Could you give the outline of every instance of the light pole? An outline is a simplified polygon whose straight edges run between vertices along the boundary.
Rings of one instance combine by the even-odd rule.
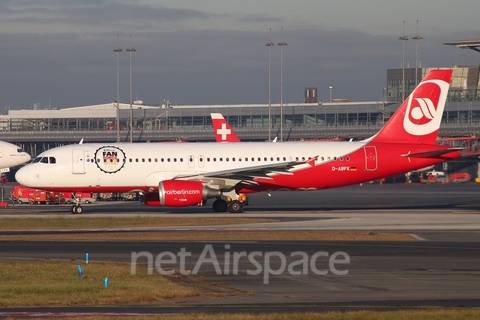
[[[402,40],[402,103],[405,99],[405,70],[404,65],[405,47],[405,41],[409,39],[405,35],[405,20],[403,23],[403,36],[398,39],[401,40]]]
[[[128,52],[129,52],[130,58],[129,56],[130,62],[130,112],[129,117],[130,117],[129,121],[130,121],[129,125],[130,135],[130,143],[133,143],[133,116],[132,97],[132,52],[134,52],[137,50],[134,48],[130,45],[131,46],[125,50]],[[130,41],[131,39],[131,33],[130,35]]]
[[[332,91],[334,87],[333,86],[329,86],[330,96],[330,101],[329,101],[331,104],[332,100]]]
[[[287,44],[286,42],[281,41],[276,45],[280,46],[281,60],[280,84],[280,134],[280,141],[284,142],[283,141],[283,47],[288,45]],[[282,39],[283,37],[283,26],[282,28]]]
[[[116,88],[117,92],[116,97],[117,106],[116,119],[117,142],[120,142],[120,120],[119,101],[119,53],[123,51],[118,46],[118,39],[119,35],[117,35],[117,48],[113,50],[116,54],[117,65],[116,80]]]
[[[269,42],[265,45],[269,47],[269,54],[268,75],[268,141],[271,141],[271,127],[272,129],[271,120],[271,47],[275,45],[271,40],[271,27],[270,29],[269,38]]]
[[[415,52],[416,56],[415,75],[415,84],[417,87],[418,83],[418,41],[415,41]],[[418,19],[416,22],[416,36],[412,37],[413,40],[421,40],[424,38],[418,35]]]

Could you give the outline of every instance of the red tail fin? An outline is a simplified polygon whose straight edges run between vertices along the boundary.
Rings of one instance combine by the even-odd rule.
[[[213,126],[216,139],[217,142],[240,142],[240,140],[229,124],[220,113],[211,113],[212,123]]]
[[[412,143],[435,144],[439,129],[453,71],[454,70],[432,70],[403,103],[388,122],[385,125],[372,139],[374,142],[399,142]]]

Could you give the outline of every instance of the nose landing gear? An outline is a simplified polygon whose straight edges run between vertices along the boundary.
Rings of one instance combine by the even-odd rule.
[[[83,208],[79,204],[77,205],[73,205],[71,208],[71,213],[74,214],[82,214],[83,212]]]

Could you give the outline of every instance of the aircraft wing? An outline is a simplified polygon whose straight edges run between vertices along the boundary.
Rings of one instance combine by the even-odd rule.
[[[281,162],[270,164],[256,166],[244,167],[236,169],[223,170],[219,171],[208,172],[192,175],[180,175],[173,178],[177,180],[194,180],[217,179],[231,180],[233,185],[239,182],[256,183],[253,179],[257,178],[272,179],[271,175],[293,175],[293,171],[300,169],[305,165],[314,166],[318,156],[317,156],[304,161],[299,161]]]
[[[457,151],[464,150],[465,148],[454,147],[452,148],[429,151],[414,153],[402,154],[401,156],[405,157],[409,157],[426,158],[435,157],[452,152]]]

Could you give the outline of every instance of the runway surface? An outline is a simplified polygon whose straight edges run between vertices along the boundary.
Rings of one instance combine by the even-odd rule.
[[[0,258],[30,259],[35,258],[64,259],[81,261],[87,251],[92,261],[117,261],[132,262],[132,252],[147,252],[156,257],[161,253],[170,252],[180,259],[179,253],[183,250],[192,254],[185,258],[185,270],[194,270],[203,256],[207,260],[199,265],[198,274],[209,281],[240,290],[219,300],[185,301],[181,304],[165,302],[146,306],[28,308],[32,312],[112,312],[166,313],[182,311],[220,312],[316,311],[330,310],[385,309],[418,306],[480,306],[480,202],[480,185],[475,184],[449,185],[367,185],[315,192],[293,192],[252,195],[243,215],[250,217],[274,217],[276,222],[218,226],[143,228],[151,232],[203,230],[214,232],[220,230],[274,230],[307,231],[339,230],[401,231],[415,235],[420,240],[407,242],[327,241],[160,241],[33,241],[1,241]],[[185,218],[192,216],[237,216],[229,214],[212,214],[209,206],[171,209],[142,207],[135,203],[85,205],[86,215],[66,215],[67,206],[16,206],[0,213],[0,222],[2,217],[67,217],[152,215]],[[26,308],[7,308],[0,311],[15,312]],[[238,265],[238,275],[233,274],[234,267]],[[180,262],[169,267],[181,268]],[[218,265],[211,259],[213,251]],[[147,259],[143,257],[137,261],[147,263]],[[254,291],[254,295],[237,293]],[[330,259],[338,263],[332,268]],[[115,229],[95,232],[119,231]]]

